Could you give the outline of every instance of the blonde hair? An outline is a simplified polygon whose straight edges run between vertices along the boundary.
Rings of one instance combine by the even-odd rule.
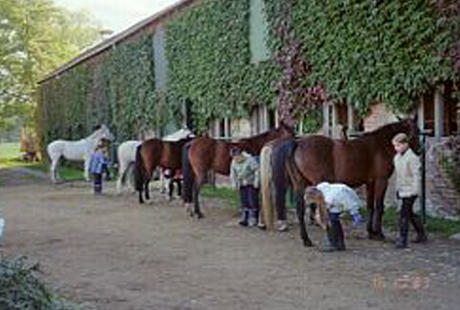
[[[304,196],[304,201],[308,204],[313,203],[317,206],[315,219],[322,228],[325,229],[327,228],[329,221],[329,216],[323,193],[315,186],[311,186],[306,188]]]
[[[392,142],[393,144],[397,143],[402,144],[408,144],[409,142],[408,136],[404,133],[398,133],[393,137]]]

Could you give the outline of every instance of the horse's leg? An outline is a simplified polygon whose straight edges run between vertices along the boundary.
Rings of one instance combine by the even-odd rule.
[[[374,225],[373,226],[374,220],[374,187],[375,182],[370,182],[366,184],[366,198],[367,202],[368,218],[367,226],[368,238],[370,239],[374,239],[375,233],[373,229]]]
[[[149,188],[149,184],[151,179],[147,179],[144,186],[145,196],[145,197],[148,201],[150,199]]]
[[[375,234],[374,236],[376,240],[384,240],[385,238],[382,229],[382,222],[384,211],[384,198],[387,187],[388,181],[385,179],[380,179],[375,182],[375,192],[374,190],[376,205],[376,211],[374,225],[373,230]]]
[[[127,168],[128,168],[126,164],[121,160],[120,161],[119,174],[117,182],[116,187],[117,194],[121,194],[122,185],[126,182],[125,177],[126,179]]]
[[[144,200],[142,196],[142,190],[138,190],[139,198],[139,203],[142,204],[144,203]]]
[[[196,214],[198,219],[203,218],[204,216],[201,211],[200,208],[199,198],[202,185],[204,183],[204,179],[203,174],[201,176],[197,176],[195,183],[194,181],[193,190],[194,212],[194,214]]]
[[[52,183],[56,183],[56,169],[59,161],[59,157],[57,158],[53,158],[52,161],[50,169],[50,175]]]
[[[296,209],[300,227],[300,234],[303,241],[304,246],[309,247],[313,246],[313,244],[310,239],[307,232],[306,228],[305,217],[305,204],[303,198],[303,191],[301,188],[297,188],[294,192],[296,205]]]
[[[90,181],[89,172],[90,158],[90,154],[89,156],[87,155],[85,159],[84,166],[84,177],[86,181]]]

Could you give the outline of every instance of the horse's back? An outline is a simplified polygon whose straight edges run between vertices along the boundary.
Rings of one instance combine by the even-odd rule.
[[[55,140],[47,145],[47,152],[51,160],[56,159],[63,155],[65,146],[65,143],[69,141],[61,140]]]
[[[135,161],[136,149],[142,142],[141,141],[133,140],[128,140],[130,141],[126,141],[119,145],[119,146],[117,150],[117,157],[120,162],[122,161],[127,162],[133,162]]]

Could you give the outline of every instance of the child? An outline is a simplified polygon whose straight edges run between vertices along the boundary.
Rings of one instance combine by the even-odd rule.
[[[427,239],[423,225],[419,216],[413,213],[413,205],[418,195],[421,182],[420,171],[420,162],[418,158],[409,146],[409,141],[407,135],[404,133],[400,133],[395,135],[392,141],[396,154],[394,158],[394,162],[396,177],[396,182],[397,198],[402,200],[399,225],[400,225],[400,236],[396,244],[396,248],[406,248],[407,244],[409,224],[409,219],[416,230],[417,236],[414,242],[419,243],[427,241]]]
[[[309,187],[306,190],[304,199],[307,204],[316,204],[317,208],[315,218],[317,222],[326,232],[324,240],[323,251],[327,252],[334,251],[341,251],[345,250],[344,235],[342,226],[340,220],[340,213],[347,211],[353,216],[353,224],[356,228],[362,221],[359,211],[361,206],[361,202],[354,190],[344,184],[337,183],[332,185],[326,181],[315,186]]]
[[[181,195],[181,183],[182,179],[181,170],[179,169],[173,170],[169,168],[165,168],[163,172],[164,177],[168,180],[168,190],[169,200],[172,200],[173,198],[174,183],[176,184],[177,188],[177,196],[180,197]]]
[[[94,152],[91,156],[90,163],[90,172],[93,176],[94,192],[96,194],[102,194],[102,174],[105,168],[109,167],[110,161],[104,153],[104,144],[101,140],[97,146]]]
[[[243,226],[256,226],[259,215],[258,190],[260,181],[260,167],[257,158],[245,153],[239,148],[231,148],[230,154],[233,159],[231,165],[231,175],[232,185],[234,189],[239,189],[240,193],[241,207],[241,217],[238,223]]]

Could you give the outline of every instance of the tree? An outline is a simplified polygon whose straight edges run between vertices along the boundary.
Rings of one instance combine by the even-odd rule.
[[[51,0],[0,0],[0,132],[12,124],[11,119],[21,119],[26,122],[31,120],[36,105],[34,95],[37,81],[51,71],[77,55],[82,50],[92,45],[101,38],[101,27],[85,12],[72,12],[56,6]]]

